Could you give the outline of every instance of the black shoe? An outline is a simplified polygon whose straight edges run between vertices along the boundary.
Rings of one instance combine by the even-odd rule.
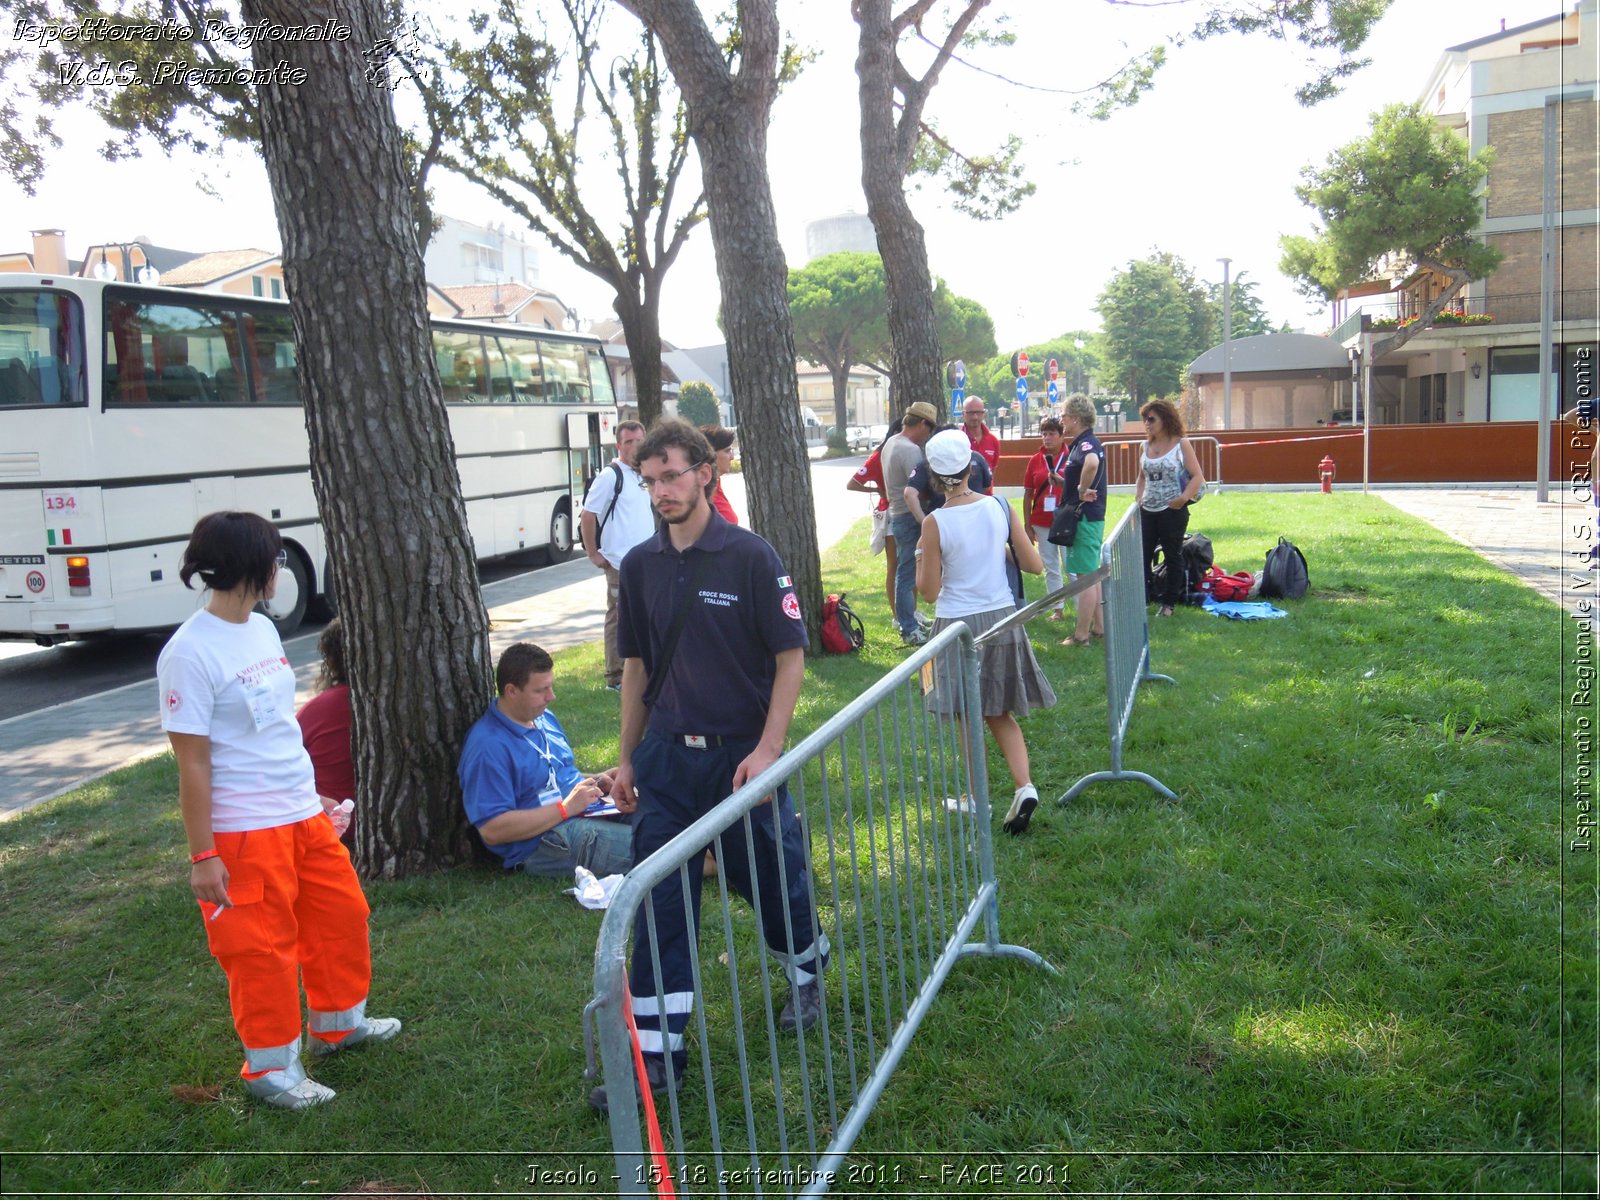
[[[668,1091],[668,1081],[665,1060],[661,1055],[645,1054],[644,1059],[646,1076],[653,1094],[662,1095]],[[609,1108],[606,1089],[604,1085],[594,1087],[589,1096],[589,1105],[601,1114],[608,1114]],[[675,1078],[675,1091],[681,1089],[683,1081],[681,1071]]]
[[[780,1014],[779,1027],[788,1033],[799,1027],[809,1030],[821,1019],[821,996],[819,983],[814,980],[792,988],[789,1000]]]

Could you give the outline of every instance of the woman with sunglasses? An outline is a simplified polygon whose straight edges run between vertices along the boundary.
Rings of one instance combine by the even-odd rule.
[[[1146,560],[1145,571],[1147,596],[1151,591],[1155,551],[1160,550],[1166,566],[1158,616],[1170,617],[1183,598],[1186,581],[1182,558],[1182,546],[1188,522],[1188,508],[1205,484],[1194,450],[1186,438],[1183,422],[1175,407],[1169,401],[1157,400],[1146,403],[1141,410],[1146,436],[1136,481],[1136,501],[1139,505]]]
[[[241,1074],[249,1093],[278,1108],[301,1109],[333,1099],[334,1091],[308,1078],[301,1060],[301,984],[307,997],[313,1056],[324,1056],[363,1042],[387,1042],[401,1030],[399,1020],[365,1016],[370,979],[368,908],[352,866],[318,797],[313,769],[294,716],[295,679],[276,630],[256,606],[273,598],[286,553],[276,527],[255,513],[218,512],[196,523],[178,570],[186,588],[197,574],[207,590],[206,603],[177,630],[157,660],[162,719],[179,768],[179,803],[192,865],[190,881],[212,954],[227,976],[234,1024],[246,1051]]]

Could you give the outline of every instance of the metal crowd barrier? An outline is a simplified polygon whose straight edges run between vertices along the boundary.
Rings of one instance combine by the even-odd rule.
[[[1144,443],[1140,441],[1121,441],[1104,444],[1107,487],[1131,486],[1135,485]],[[1222,454],[1223,446],[1216,437],[1190,436],[1188,440],[1195,451],[1198,464],[1210,491],[1220,493],[1224,484]]]
[[[1143,772],[1123,770],[1122,749],[1140,684],[1148,680],[1175,682],[1170,676],[1151,673],[1140,508],[1131,505],[1102,544],[1102,570],[1108,574],[1102,592],[1105,632],[1104,643],[1111,770],[1090,773],[1077,780],[1057,803],[1066,804],[1094,782],[1134,780],[1145,783],[1168,800],[1176,801],[1176,795],[1157,779]]]
[[[621,883],[602,922],[596,954],[593,998],[584,1010],[588,1073],[594,1079],[597,1033],[620,1193],[645,1194],[667,1182],[677,1194],[826,1194],[835,1183],[846,1184],[845,1159],[955,962],[969,956],[1010,956],[1055,972],[1033,951],[1001,942],[975,641],[965,625],[947,628],[766,770],[633,869]],[[701,915],[703,937],[691,940],[693,1005],[686,1033],[688,1066],[681,1086],[656,1097],[660,1143],[647,1152],[629,1028],[627,964],[637,922],[644,922],[651,956],[658,955],[653,887],[677,877],[674,897],[694,929],[689,866],[739,823],[750,846],[753,822],[777,820],[767,796],[787,782],[810,856],[814,946],[826,935],[829,959],[820,976],[823,1007],[813,1029],[779,1032],[776,1008],[787,998],[782,974],[774,981],[760,935],[761,917],[734,916],[725,871],[719,871]],[[954,689],[954,719],[932,715],[925,700],[935,683]],[[784,928],[790,958],[797,943],[786,906]],[[655,1012],[670,1011],[658,984]],[[780,861],[778,892],[788,891]]]

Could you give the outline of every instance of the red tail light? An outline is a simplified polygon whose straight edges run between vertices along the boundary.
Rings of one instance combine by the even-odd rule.
[[[84,556],[68,556],[67,561],[67,572],[69,596],[87,596],[91,594],[91,578],[88,558]]]

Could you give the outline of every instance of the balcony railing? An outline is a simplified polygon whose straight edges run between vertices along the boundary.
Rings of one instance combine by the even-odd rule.
[[[1432,328],[1500,324],[1537,324],[1540,320],[1540,292],[1528,293],[1492,293],[1485,297],[1456,297],[1432,323]],[[1424,309],[1411,297],[1400,293],[1368,299],[1332,331],[1333,341],[1345,342],[1366,328],[1376,332],[1403,327],[1416,319]],[[1555,292],[1552,319],[1556,322],[1595,319],[1600,310],[1600,288],[1568,289]]]

